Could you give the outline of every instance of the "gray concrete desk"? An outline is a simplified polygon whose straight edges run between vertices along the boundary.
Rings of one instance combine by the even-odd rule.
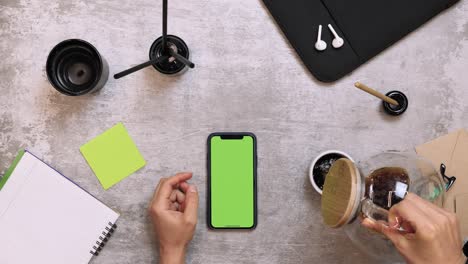
[[[113,74],[129,66],[145,61],[152,41],[161,34],[161,1],[147,0],[121,1],[1,0],[0,8],[0,171],[7,167],[19,148],[27,147],[110,206],[122,213],[118,230],[94,263],[155,263],[158,258],[146,209],[154,188],[160,178],[181,171],[193,171],[202,196],[196,233],[188,253],[188,263],[371,263],[350,242],[343,232],[325,228],[321,222],[320,198],[313,190],[307,178],[308,163],[321,151],[332,148],[345,150],[358,161],[385,150],[411,150],[416,145],[468,124],[468,3],[463,1],[345,78],[331,85],[320,84],[307,72],[259,0],[224,0],[170,1],[169,33],[180,36],[189,44],[197,68],[177,77],[164,76],[149,68],[119,80],[110,79],[104,89],[97,94],[75,98],[62,96],[47,83],[44,67],[48,51],[58,42],[67,38],[81,38],[93,43],[108,61]],[[206,137],[213,131],[252,131],[258,136],[259,166],[259,226],[254,232],[213,232],[207,230],[205,213],[206,155]],[[105,192],[78,151],[82,144],[120,121],[124,123],[148,162],[147,167]],[[394,89],[404,91],[410,99],[410,108],[401,118],[393,119],[384,114],[377,100],[353,88],[353,83],[358,80],[386,91]]]

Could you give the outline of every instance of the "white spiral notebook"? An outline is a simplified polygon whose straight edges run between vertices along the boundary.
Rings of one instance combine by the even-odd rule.
[[[88,263],[94,255],[98,254],[116,228],[115,223],[120,215],[30,153],[26,151],[20,153],[9,175],[4,176],[0,182],[0,264],[25,264],[36,263],[59,264],[75,264]]]

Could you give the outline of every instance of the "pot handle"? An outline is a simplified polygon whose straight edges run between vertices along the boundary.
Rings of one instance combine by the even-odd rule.
[[[443,180],[446,184],[446,191],[450,191],[448,190],[452,187],[456,180],[456,177],[454,176],[448,177],[450,176],[446,176],[445,171],[446,173],[446,165],[442,163],[441,162],[440,168],[440,172],[442,176]]]

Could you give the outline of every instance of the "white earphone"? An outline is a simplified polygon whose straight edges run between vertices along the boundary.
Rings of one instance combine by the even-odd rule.
[[[326,42],[321,39],[322,31],[322,25],[319,25],[317,41],[315,44],[315,49],[319,51],[324,51],[327,47],[327,46]]]
[[[334,29],[331,24],[328,24],[328,26],[330,30],[334,36],[334,38],[332,42],[332,46],[336,49],[341,48],[344,44],[344,39],[339,36]]]

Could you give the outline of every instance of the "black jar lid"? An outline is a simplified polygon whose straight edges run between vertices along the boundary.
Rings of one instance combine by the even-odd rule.
[[[329,227],[334,228],[338,228],[350,222],[355,217],[360,203],[361,185],[361,179],[360,174],[355,164],[350,160],[346,158],[341,158],[333,164],[325,179],[325,183],[323,189],[321,204],[321,212],[324,223]]]

